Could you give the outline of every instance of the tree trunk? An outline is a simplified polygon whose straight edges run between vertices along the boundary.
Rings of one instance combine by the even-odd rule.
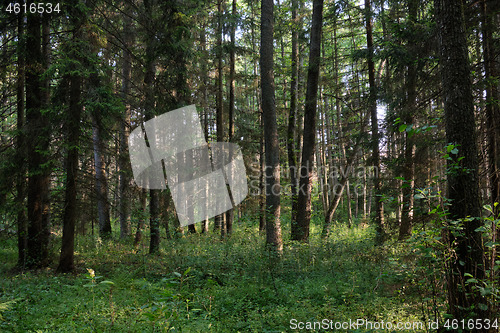
[[[99,234],[102,239],[110,239],[112,230],[111,228],[109,207],[108,188],[106,169],[106,163],[103,155],[104,153],[104,144],[102,136],[102,130],[103,132],[100,110],[94,110],[92,117],[93,133],[94,162],[95,172],[95,183],[97,204],[99,227]],[[91,86],[97,89],[99,85],[97,75],[97,73],[92,73]]]
[[[229,122],[228,141],[231,142],[233,141],[234,131],[234,121],[235,99],[235,50],[236,46],[235,41],[235,36],[237,24],[237,13],[236,0],[232,0],[232,12],[231,33],[230,64],[229,87],[229,116],[228,114]],[[231,209],[226,212],[226,231],[229,236],[232,232],[232,229],[234,217],[234,209]]]
[[[292,0],[292,30],[291,69],[290,98],[290,106],[288,122],[287,137],[287,141],[288,163],[290,172],[291,192],[291,223],[295,223],[297,210],[297,172],[296,149],[296,125],[297,103],[297,99],[298,87],[297,83],[298,77],[298,21],[297,16],[298,0]]]
[[[414,164],[414,141],[409,132],[405,132],[404,162],[403,169],[403,177],[405,181],[402,189],[403,201],[401,221],[398,240],[402,240],[410,236],[412,231],[413,209],[414,198],[413,197],[413,189],[415,185]],[[407,126],[414,125],[414,113],[416,112],[417,94],[416,88],[417,80],[416,60],[419,60],[415,57],[416,52],[413,48],[413,42],[410,38],[409,53],[414,55],[407,66],[406,89],[406,99],[403,112],[402,119]],[[408,1],[408,20],[411,25],[416,25],[418,10],[418,2],[415,0]]]
[[[74,270],[74,249],[75,227],[77,216],[77,184],[79,165],[79,159],[78,157],[81,122],[81,115],[83,108],[81,99],[82,83],[82,78],[77,65],[73,65],[72,72],[70,75],[70,86],[69,105],[67,123],[67,143],[66,170],[66,180],[65,199],[63,221],[63,230],[61,251],[59,265],[57,269],[60,272],[70,272]],[[85,16],[76,7],[71,10],[71,18],[73,22],[73,29],[72,44],[82,39],[82,25]],[[73,45],[70,57],[76,64],[81,63],[81,58]]]
[[[145,62],[145,71],[144,82],[145,98],[144,102],[145,116],[146,121],[151,119],[156,115],[155,108],[155,97],[154,88],[156,73],[156,66],[155,64],[157,55],[155,49],[155,34],[152,29],[153,5],[153,1],[147,0],[144,1],[146,25],[148,32],[146,38],[145,53],[146,57]],[[160,232],[159,225],[160,221],[159,202],[159,195],[160,190],[150,189],[149,191],[150,199],[149,203],[150,233],[150,240],[149,253],[153,254],[159,250],[160,240]]]
[[[377,90],[375,84],[375,73],[373,57],[373,41],[371,11],[371,0],[365,0],[366,22],[366,31],[367,41],[368,57],[367,61],[368,65],[368,71],[370,92],[369,95],[369,108],[371,117],[372,139],[372,161],[375,168],[374,181],[374,192],[376,209],[375,214],[376,234],[376,242],[379,244],[383,243],[385,237],[384,230],[384,212],[381,189],[380,170],[381,165],[380,160],[379,135],[377,113]]]
[[[308,241],[309,237],[309,228],[311,216],[311,194],[312,184],[311,179],[313,170],[316,132],[316,110],[320,65],[321,32],[323,17],[323,0],[313,0],[313,10],[309,62],[304,118],[303,144],[298,195],[296,228],[292,230],[292,240]]]
[[[130,125],[131,107],[129,101],[131,74],[131,48],[134,42],[133,25],[130,16],[124,15],[123,30],[124,45],[123,54],[122,75],[121,98],[125,106],[124,115],[120,122],[118,166],[119,170],[119,202],[120,238],[124,239],[130,236],[130,209],[129,205],[130,201],[128,189],[130,184],[130,171],[128,148],[128,139],[130,131]],[[130,13],[130,7],[126,5],[125,13]]]
[[[222,58],[223,54],[222,49],[223,27],[223,22],[222,18],[223,12],[223,0],[218,0],[217,5],[218,10],[217,15],[218,20],[217,27],[217,40],[216,44],[217,56],[217,77],[216,120],[216,138],[218,142],[222,142],[224,138],[223,96],[223,60]],[[220,229],[222,239],[226,232],[225,218],[225,214],[223,213],[215,216],[214,230]]]
[[[37,268],[46,266],[48,262],[49,210],[49,197],[50,173],[47,166],[48,158],[46,153],[49,147],[50,140],[49,123],[47,116],[41,113],[43,105],[42,78],[43,73],[41,45],[41,19],[39,14],[27,14],[26,65],[26,112],[27,134],[31,141],[27,151],[29,176],[28,183],[28,231],[26,261],[26,268]]]
[[[487,153],[489,181],[491,196],[491,203],[494,215],[497,219],[500,214],[500,111],[499,100],[500,98],[497,84],[499,76],[495,63],[495,53],[494,45],[493,32],[495,27],[493,21],[493,14],[499,10],[492,9],[489,3],[485,0],[481,0],[482,30],[482,40],[484,63],[484,68],[486,83],[486,106],[487,140]],[[499,260],[496,247],[492,248],[490,267],[492,273],[492,280],[495,281],[495,270],[494,272],[495,261]],[[500,228],[493,225],[492,230],[492,243],[498,242],[500,236]]]
[[[274,5],[273,0],[261,0],[261,43],[260,58],[262,107],[263,115],[265,146],[265,152],[266,202],[266,241],[268,248],[278,254],[282,254],[283,246],[281,234],[280,213],[280,173],[279,146],[275,99],[274,64],[273,46],[274,38]]]
[[[17,65],[18,70],[17,74],[18,79],[17,84],[17,128],[18,132],[17,136],[16,147],[19,159],[17,164],[18,170],[16,185],[17,223],[18,249],[18,267],[23,269],[25,265],[27,241],[27,221],[25,208],[26,186],[26,166],[25,117],[24,103],[25,93],[24,89],[25,81],[25,55],[24,16],[20,13],[18,16],[18,45],[17,52],[18,60]]]
[[[463,229],[459,235],[450,232],[449,236],[451,245],[456,244],[455,257],[450,260],[448,270],[448,298],[451,314],[457,319],[474,318],[483,319],[487,318],[487,313],[479,308],[477,304],[487,304],[485,300],[472,285],[464,282],[468,279],[464,274],[470,274],[479,281],[485,277],[481,234],[474,231],[482,225],[481,220],[481,207],[479,195],[478,164],[475,127],[474,111],[467,43],[464,22],[462,3],[451,0],[435,0],[436,17],[438,23],[441,75],[443,89],[446,133],[446,142],[455,145],[458,153],[449,152],[452,160],[448,160],[448,167],[454,170],[447,175],[448,184],[449,214],[450,220],[457,220],[471,217],[471,219],[463,222]]]
[[[142,232],[144,228],[146,220],[147,210],[147,193],[146,189],[141,189],[140,198],[141,207],[140,211],[140,215],[138,219],[138,223],[136,233],[134,239],[134,248],[137,249],[142,239]]]

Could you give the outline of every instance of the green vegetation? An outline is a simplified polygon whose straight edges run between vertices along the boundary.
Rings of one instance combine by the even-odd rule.
[[[74,274],[55,274],[55,267],[35,272],[16,273],[10,270],[16,263],[16,247],[12,239],[2,241],[1,255],[0,303],[16,299],[9,308],[2,311],[1,331],[16,332],[163,332],[169,330],[187,332],[290,332],[290,320],[309,321],[325,319],[345,321],[361,318],[376,321],[404,322],[430,320],[427,305],[423,307],[422,285],[417,284],[413,269],[415,262],[407,245],[378,247],[373,246],[374,230],[362,223],[349,230],[345,225],[333,225],[331,236],[326,242],[319,239],[320,219],[315,219],[312,228],[312,237],[309,245],[285,241],[283,258],[277,266],[270,267],[264,245],[264,237],[259,234],[254,221],[242,220],[235,223],[235,232],[227,242],[220,242],[217,234],[195,234],[164,242],[158,255],[147,255],[147,244],[142,244],[137,254],[131,252],[131,244],[97,241],[90,236],[77,236],[76,261],[79,268]],[[442,306],[444,300],[439,297],[433,300]]]

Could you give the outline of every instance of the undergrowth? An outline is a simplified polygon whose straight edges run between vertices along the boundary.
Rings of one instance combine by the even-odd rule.
[[[55,274],[55,266],[36,272],[19,272],[14,270],[16,259],[15,239],[11,238],[1,241],[0,304],[9,303],[5,308],[0,307],[0,331],[5,332],[283,332],[292,331],[290,321],[294,319],[303,322],[327,319],[340,322],[360,319],[389,322],[429,321],[431,311],[441,311],[442,299],[434,295],[432,301],[422,302],[423,295],[417,281],[415,263],[406,247],[393,244],[375,248],[373,230],[364,224],[350,229],[343,225],[335,225],[327,242],[319,238],[319,230],[312,229],[313,236],[309,244],[300,244],[285,240],[283,257],[279,263],[272,266],[263,245],[264,237],[254,228],[255,222],[248,219],[237,222],[232,236],[225,242],[220,242],[220,236],[212,233],[188,235],[172,240],[163,240],[160,254],[152,255],[147,254],[147,237],[137,251],[133,251],[131,243],[115,241],[103,242],[91,236],[78,236],[76,248],[76,272],[72,274]]]

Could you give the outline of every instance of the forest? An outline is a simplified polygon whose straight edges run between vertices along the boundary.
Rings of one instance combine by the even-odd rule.
[[[35,2],[21,0],[0,2],[0,332],[446,332],[500,332],[500,88],[500,1],[493,0],[56,0]]]

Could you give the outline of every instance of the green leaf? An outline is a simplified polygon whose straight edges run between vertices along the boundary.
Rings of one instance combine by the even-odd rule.
[[[102,281],[98,284],[114,285],[114,282],[113,282],[109,280],[104,280],[106,281]]]
[[[478,305],[479,309],[484,310],[482,311],[486,311],[488,310],[488,306],[484,304],[480,303]]]
[[[406,124],[403,124],[399,126],[399,132],[402,132],[406,130],[407,126]]]

